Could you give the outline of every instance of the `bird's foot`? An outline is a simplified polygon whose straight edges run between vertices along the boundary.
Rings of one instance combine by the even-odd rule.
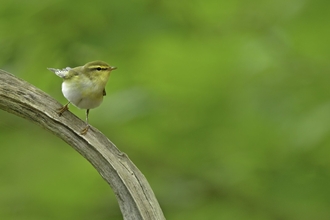
[[[60,117],[65,111],[69,110],[68,105],[67,103],[66,105],[65,105],[61,108],[57,109],[57,112]]]
[[[88,131],[90,127],[88,124],[80,133],[81,135],[85,135]]]

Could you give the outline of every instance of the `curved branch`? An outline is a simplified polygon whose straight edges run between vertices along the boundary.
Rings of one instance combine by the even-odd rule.
[[[48,130],[63,140],[70,145],[91,163],[113,190],[117,198],[122,213],[125,220],[161,220],[165,218],[152,190],[146,179],[134,164],[130,160],[126,154],[118,150],[115,145],[100,132],[93,127],[85,136],[80,136],[80,130],[86,124],[67,110],[60,118],[55,110],[61,107],[60,104],[44,92],[30,84],[0,69],[0,108],[8,112],[29,120],[39,125]]]

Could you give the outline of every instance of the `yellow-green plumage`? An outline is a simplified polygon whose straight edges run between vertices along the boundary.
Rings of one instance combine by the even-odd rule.
[[[83,66],[80,66],[73,68],[68,67],[61,70],[59,69],[47,68],[63,79],[62,88],[62,92],[65,97],[69,102],[68,104],[64,106],[60,112],[61,115],[67,109],[67,105],[71,103],[77,107],[83,109],[87,109],[87,115],[86,119],[88,125],[88,114],[89,110],[98,107],[102,103],[103,97],[106,93],[105,91],[105,87],[108,81],[111,71],[116,69],[116,67],[112,67],[106,63],[102,61],[95,61],[87,63]]]

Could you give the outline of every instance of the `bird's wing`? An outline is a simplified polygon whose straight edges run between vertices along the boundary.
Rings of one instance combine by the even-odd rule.
[[[69,71],[73,68],[67,67],[65,68],[61,70],[62,69],[47,68],[49,70],[53,72],[58,76],[62,78],[68,78],[69,74],[70,76]]]

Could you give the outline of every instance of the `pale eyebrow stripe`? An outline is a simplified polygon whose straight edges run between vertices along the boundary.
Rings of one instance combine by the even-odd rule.
[[[98,65],[95,65],[93,66],[88,67],[91,69],[95,69],[100,68],[103,70],[106,70],[110,67]]]

